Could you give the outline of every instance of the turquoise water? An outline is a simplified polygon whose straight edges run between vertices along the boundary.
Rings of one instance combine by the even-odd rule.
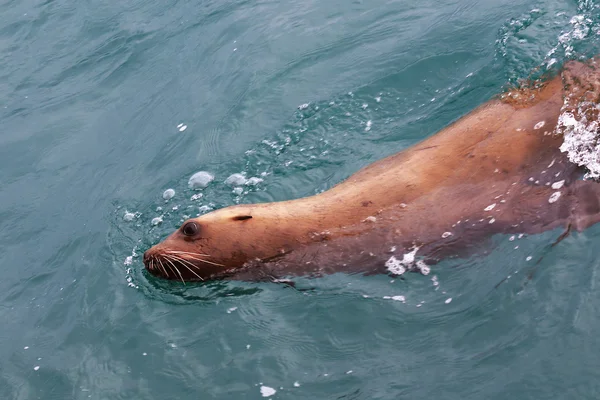
[[[157,280],[144,271],[140,255],[188,217],[234,203],[282,200],[313,194],[332,186],[363,166],[429,136],[538,67],[554,68],[570,57],[587,56],[600,51],[600,11],[594,1],[367,1],[276,2],[34,1],[1,0],[0,5],[0,263],[3,272],[0,287],[0,399],[257,399],[264,395],[282,399],[404,399],[597,399],[600,395],[600,313],[599,226],[571,236],[550,248],[560,231],[518,238],[495,236],[488,256],[449,261],[433,266],[430,276],[409,274],[398,280],[385,276],[331,275],[318,280],[298,279],[296,288],[264,283],[220,282],[187,285]],[[210,171],[216,178],[197,199],[186,183],[196,171]],[[263,180],[239,193],[222,182],[235,172]],[[176,195],[167,202],[161,196],[171,187]]]

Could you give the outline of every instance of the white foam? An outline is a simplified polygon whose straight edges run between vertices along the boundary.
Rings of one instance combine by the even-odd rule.
[[[428,265],[427,266],[423,260],[419,260],[418,262],[417,260],[416,266],[419,270],[422,275],[429,275],[430,271],[430,267]]]
[[[309,103],[305,103],[298,106],[299,111],[300,110],[304,110],[308,108],[309,107]]]
[[[383,299],[398,301],[405,303],[406,301],[405,297],[401,295],[396,295],[398,296],[383,296]]]
[[[246,181],[245,185],[250,186],[255,186],[264,181],[262,178],[255,177],[251,177]]]
[[[239,173],[234,173],[229,176],[224,182],[226,185],[233,186],[240,186],[246,184],[247,180],[243,174]]]
[[[561,194],[561,192],[554,192],[550,197],[548,200],[549,203],[554,203],[560,198]]]
[[[206,171],[199,171],[194,174],[189,178],[188,183],[188,187],[195,190],[205,188],[208,184],[214,180],[214,175]]]
[[[557,190],[563,187],[565,180],[563,180],[555,182],[551,185],[552,189]]]
[[[403,260],[401,260],[405,263],[413,263],[415,258],[415,256],[420,247],[418,247],[414,246],[410,253],[405,253],[403,256]]]
[[[128,222],[132,221],[136,216],[136,215],[137,214],[126,211],[123,217],[124,220]]]
[[[151,224],[154,226],[161,224],[163,221],[162,217],[156,217],[151,220]]]
[[[496,205],[496,203],[495,203],[493,204],[492,204],[488,206],[483,210],[485,211],[490,211],[494,209]]]
[[[202,205],[204,206],[200,206],[198,210],[199,212],[199,213],[203,214],[209,211],[211,211],[212,208],[211,207],[207,205]]]
[[[260,390],[262,397],[269,397],[275,394],[276,392],[277,391],[273,388],[266,386],[261,386]]]
[[[415,260],[415,256],[420,247],[415,247],[409,252],[404,254],[402,260],[398,260],[395,256],[391,256],[386,262],[385,265],[389,272],[393,273],[391,274],[401,275],[406,271],[407,267],[409,267],[413,264]]]
[[[394,274],[398,275],[402,275],[406,272],[406,268],[402,262],[402,261],[397,259],[395,256],[391,256],[386,262],[385,265],[388,270],[389,271]]]
[[[234,311],[237,310],[238,307],[232,307],[227,309],[227,313],[230,314]]]
[[[580,166],[584,167],[588,170],[586,177],[595,179],[600,177],[600,147],[599,136],[600,126],[597,120],[588,120],[586,111],[592,110],[598,105],[584,101],[577,105],[577,117],[574,113],[570,104],[570,99],[566,97],[564,106],[558,120],[555,133],[563,133],[563,143],[560,148],[561,151],[566,153],[570,161]]]
[[[174,197],[175,195],[175,190],[170,188],[166,190],[165,190],[162,195],[163,199],[168,200]]]
[[[371,130],[372,122],[373,121],[369,120],[366,123],[365,131],[367,131],[367,132]]]

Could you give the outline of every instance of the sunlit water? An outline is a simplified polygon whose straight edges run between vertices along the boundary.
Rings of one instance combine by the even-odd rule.
[[[599,226],[570,236],[551,249],[559,231],[533,236],[496,236],[489,242],[490,255],[432,265],[429,275],[410,273],[401,278],[337,274],[318,279],[297,279],[295,289],[278,284],[225,282],[186,285],[154,279],[143,270],[141,254],[189,217],[232,204],[291,199],[324,191],[365,165],[403,149],[432,134],[517,81],[557,68],[567,59],[596,54],[600,46],[600,11],[592,1],[485,1],[159,2],[151,1],[91,2],[13,1],[0,2],[0,263],[3,272],[0,281],[0,398],[5,399],[285,399],[546,399],[597,399],[600,395],[600,297]]]

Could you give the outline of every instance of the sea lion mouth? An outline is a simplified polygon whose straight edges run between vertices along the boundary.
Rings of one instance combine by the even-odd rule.
[[[205,254],[171,250],[160,252],[153,252],[149,250],[144,253],[143,261],[147,270],[153,275],[164,279],[173,280],[181,280],[182,282],[191,281],[204,281],[203,272],[206,272],[204,267],[222,267],[223,265],[207,259],[208,255]]]

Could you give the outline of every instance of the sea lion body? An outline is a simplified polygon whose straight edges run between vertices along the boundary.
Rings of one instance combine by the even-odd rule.
[[[599,75],[591,64],[572,62],[566,65],[562,73],[535,88],[512,91],[483,105],[436,134],[404,151],[367,166],[330,190],[314,196],[288,201],[227,207],[188,221],[181,228],[145,253],[144,261],[149,271],[164,278],[186,280],[231,279],[274,279],[291,275],[320,274],[338,271],[399,273],[415,265],[415,256],[433,260],[455,255],[495,233],[535,233],[561,226],[580,230],[600,220],[600,184],[580,179],[585,170],[568,161],[566,154],[559,151],[564,138],[556,132],[559,116],[565,111],[566,99],[597,99]]]

